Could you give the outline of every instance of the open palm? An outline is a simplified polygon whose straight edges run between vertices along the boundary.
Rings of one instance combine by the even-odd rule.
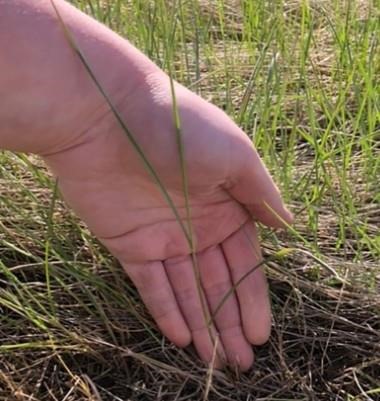
[[[282,227],[281,219],[290,221],[291,217],[283,206],[279,193],[247,137],[223,112],[178,84],[175,91],[181,127],[180,134],[185,163],[183,167],[178,146],[178,133],[175,128],[170,84],[166,75],[162,72],[153,74],[140,86],[117,105],[123,119],[159,178],[163,187],[157,183],[111,111],[102,117],[66,150],[44,157],[57,175],[64,197],[100,240],[120,262],[137,287],[142,298],[163,333],[180,347],[193,342],[202,360],[210,361],[213,351],[213,342],[205,319],[204,306],[208,308],[206,315],[213,312],[233,284],[260,261],[260,252],[253,218],[273,227]],[[236,293],[229,297],[215,317],[211,331],[220,335],[217,363],[218,367],[227,362],[247,370],[254,360],[250,344],[261,344],[267,340],[270,330],[270,307],[265,278],[262,270],[257,270],[238,287]],[[200,300],[190,243],[195,249],[204,301]],[[164,195],[165,190],[175,206],[177,216]],[[186,204],[185,187],[188,193]]]

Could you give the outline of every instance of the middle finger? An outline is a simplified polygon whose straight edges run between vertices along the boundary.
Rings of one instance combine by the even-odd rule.
[[[197,351],[201,359],[207,362],[212,361],[214,350],[214,345],[216,338],[216,330],[213,324],[208,326],[209,312],[207,302],[202,289],[197,281],[191,256],[168,258],[164,263],[166,272],[174,292],[179,306],[191,332],[192,340]],[[225,359],[225,353],[221,344],[217,341],[218,345],[215,362],[215,367],[220,368],[224,363]]]

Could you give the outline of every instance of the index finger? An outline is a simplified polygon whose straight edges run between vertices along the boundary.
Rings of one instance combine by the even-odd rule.
[[[143,301],[162,332],[167,338],[180,347],[186,347],[191,341],[191,334],[179,308],[174,294],[163,265],[161,261],[155,261],[138,264],[123,264],[123,268],[136,286]]]
[[[253,145],[249,142],[248,138],[244,138],[234,150],[235,152],[240,157],[235,156],[231,173],[229,180],[225,188],[231,196],[246,207],[253,217],[268,226],[276,228],[283,228],[292,222],[293,217],[284,204],[280,192]]]

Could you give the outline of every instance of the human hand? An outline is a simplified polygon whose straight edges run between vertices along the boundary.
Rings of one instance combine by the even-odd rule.
[[[178,213],[177,217],[144,163],[66,40],[51,1],[5,0],[0,8],[0,71],[0,90],[4,104],[0,109],[0,147],[7,149],[41,154],[57,176],[64,197],[92,231],[120,262],[136,286],[142,298],[162,332],[179,347],[193,342],[202,360],[211,361],[214,343],[208,332],[220,334],[216,367],[229,363],[245,370],[251,366],[253,359],[251,344],[261,344],[268,339],[271,322],[267,285],[263,271],[258,269],[246,278],[228,298],[216,315],[209,330],[207,326],[208,315],[216,311],[223,297],[261,258],[254,219],[272,227],[282,227],[282,221],[291,222],[291,216],[283,206],[279,193],[248,138],[223,112],[178,84],[174,87],[180,120],[190,219],[187,212],[181,161],[174,121],[169,78],[128,42],[61,0],[55,1],[63,18],[112,101],[159,178]],[[191,220],[192,236],[186,236],[183,229]],[[198,268],[204,302],[199,297],[197,275]]]
[[[111,111],[64,150],[44,157],[58,177],[60,187],[67,201],[101,241],[121,263],[124,269],[136,286],[142,298],[164,335],[180,347],[193,343],[203,361],[211,361],[213,347],[199,294],[189,242],[175,214],[114,116]],[[232,285],[260,261],[260,250],[254,219],[272,227],[283,227],[282,219],[291,223],[291,215],[283,206],[279,193],[248,138],[223,112],[176,83],[175,92],[181,124],[181,132],[188,185],[188,198],[193,236],[202,289],[208,310],[206,314],[212,314]],[[163,72],[150,74],[144,83],[117,106],[123,119],[157,174],[174,204],[183,225],[187,227],[187,212],[174,119],[169,79]],[[220,367],[226,362],[246,371],[253,363],[252,344],[258,345],[267,341],[271,324],[270,305],[266,280],[262,269],[257,269],[242,282],[224,304],[214,319],[211,331],[220,335],[216,366]]]

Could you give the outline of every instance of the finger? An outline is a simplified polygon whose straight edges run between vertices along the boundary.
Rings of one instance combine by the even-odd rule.
[[[207,362],[211,361],[213,355],[216,331],[215,327],[211,324],[209,329],[207,325],[210,315],[207,304],[202,291],[203,303],[200,297],[192,260],[189,255],[184,257],[172,258],[165,261],[165,268],[181,310],[191,332],[193,343],[201,359]],[[226,358],[223,347],[218,340],[218,345],[215,363],[216,368],[222,367]]]
[[[249,369],[253,362],[253,353],[252,348],[246,339],[243,332],[238,303],[235,294],[232,292],[214,316],[214,322],[219,333],[229,363],[234,366],[239,366],[240,370],[244,371]],[[199,269],[202,283],[212,314],[216,311],[224,297],[231,289],[232,285],[228,267],[220,246],[216,246],[208,249],[198,254]]]
[[[166,337],[179,347],[186,347],[191,341],[191,334],[183,317],[170,284],[163,265],[160,261],[157,261],[144,264],[126,264],[122,266],[135,285],[143,301],[162,332]]]
[[[243,147],[240,149],[241,153],[240,163],[236,163],[236,167],[233,172],[229,182],[226,187],[231,196],[239,202],[245,205],[254,218],[266,225],[276,228],[283,228],[287,226],[284,223],[290,224],[293,220],[293,216],[287,209],[283,202],[279,191],[265,166],[261,160],[256,150],[248,144],[244,143]],[[245,152],[246,156],[242,157]]]
[[[239,302],[243,327],[245,336],[252,344],[259,345],[265,343],[268,339],[270,335],[271,323],[271,312],[267,281],[264,273],[262,269],[258,268],[247,276],[237,287],[236,291]],[[232,278],[235,285],[246,274],[261,261],[261,255],[256,228],[252,222],[248,222],[222,243],[222,248],[231,272]]]

